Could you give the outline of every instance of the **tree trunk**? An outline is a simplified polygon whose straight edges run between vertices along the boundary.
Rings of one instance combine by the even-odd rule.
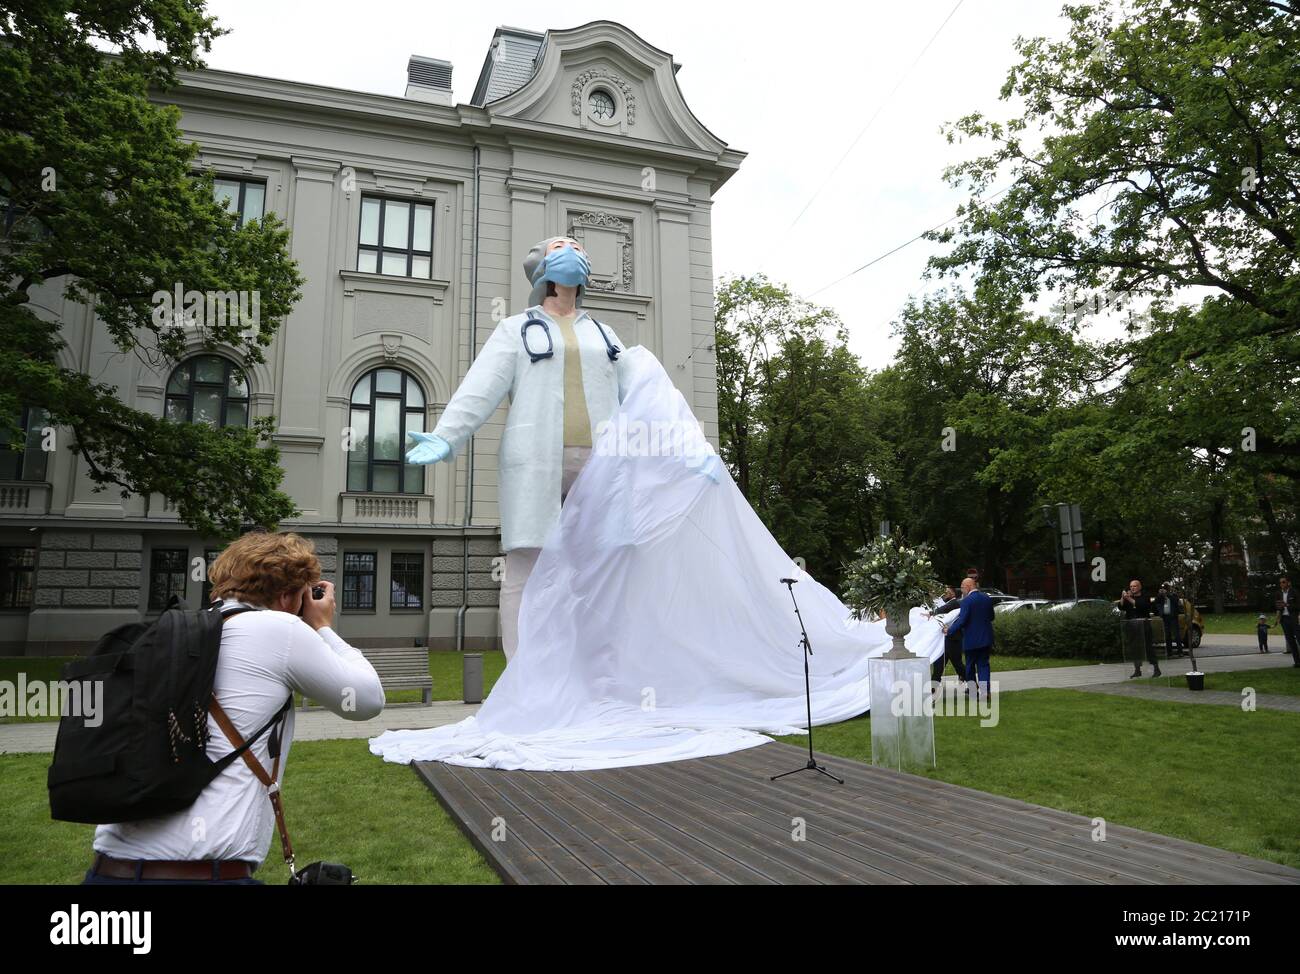
[[[1261,477],[1256,476],[1255,486],[1259,509],[1267,527],[1268,534],[1282,562],[1287,576],[1298,577],[1297,566],[1287,539],[1281,530],[1270,498],[1262,483]]]
[[[1211,565],[1212,609],[1216,614],[1224,612],[1224,596],[1222,582],[1222,549],[1224,513],[1224,501],[1220,498],[1215,501],[1212,508],[1210,519]]]
[[[996,586],[1005,590],[1006,584],[1004,560],[1004,534],[999,502],[1000,491],[995,487],[990,487],[986,492],[988,509],[987,514],[990,525],[990,534],[987,564],[982,569],[981,587],[994,582]]]

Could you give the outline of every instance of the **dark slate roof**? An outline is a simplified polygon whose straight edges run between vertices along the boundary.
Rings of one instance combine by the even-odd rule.
[[[519,89],[531,78],[545,37],[544,33],[508,27],[499,27],[495,32],[470,103],[479,106],[503,97]]]

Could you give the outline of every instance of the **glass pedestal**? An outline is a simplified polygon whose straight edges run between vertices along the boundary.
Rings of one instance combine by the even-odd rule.
[[[931,663],[918,655],[905,658],[872,658],[868,663],[870,676],[872,765],[903,771],[912,771],[934,767],[936,763],[933,721],[933,707],[930,696]]]

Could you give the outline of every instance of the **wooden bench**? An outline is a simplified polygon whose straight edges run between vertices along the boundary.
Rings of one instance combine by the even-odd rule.
[[[385,691],[401,689],[421,689],[423,705],[431,705],[432,685],[427,648],[422,647],[384,647],[380,648],[358,648],[376,670]],[[304,696],[301,708],[306,709],[308,702]]]

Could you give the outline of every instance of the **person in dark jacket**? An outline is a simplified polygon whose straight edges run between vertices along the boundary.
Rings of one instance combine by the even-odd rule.
[[[990,656],[994,638],[993,629],[994,617],[993,604],[990,598],[979,590],[979,585],[976,579],[968,577],[962,583],[963,596],[960,602],[959,617],[945,631],[949,634],[961,633],[967,676],[976,678],[978,697],[981,682],[987,699],[991,691]]]
[[[1292,655],[1294,665],[1300,668],[1300,639],[1297,634],[1300,627],[1300,603],[1297,598],[1297,592],[1292,586],[1289,577],[1284,576],[1280,580],[1280,591],[1276,601],[1278,621],[1284,637],[1284,643],[1288,652]]]
[[[932,681],[937,682],[941,681],[947,664],[951,663],[959,681],[964,683],[968,680],[962,657],[962,639],[960,634],[945,633],[945,655],[937,660],[932,666]],[[960,600],[952,586],[946,586],[944,592],[944,601],[930,612],[931,616],[943,615],[960,608]]]
[[[1183,610],[1182,601],[1168,584],[1162,584],[1154,603],[1155,614],[1163,621],[1166,651],[1170,659],[1187,655],[1187,649],[1182,639],[1179,617]]]
[[[1133,659],[1136,668],[1129,678],[1141,677],[1141,657],[1137,655],[1136,645],[1140,643],[1144,650],[1146,659],[1153,665],[1153,675],[1159,677],[1161,673],[1154,650],[1154,641],[1149,619],[1152,614],[1152,599],[1142,591],[1141,580],[1135,579],[1130,581],[1128,589],[1122,593],[1118,606],[1125,618],[1124,629],[1124,641],[1127,652]]]
[[[1257,635],[1259,650],[1262,653],[1269,653],[1268,642],[1269,631],[1271,627],[1267,620],[1266,615],[1261,613],[1258,617],[1257,624]]]

